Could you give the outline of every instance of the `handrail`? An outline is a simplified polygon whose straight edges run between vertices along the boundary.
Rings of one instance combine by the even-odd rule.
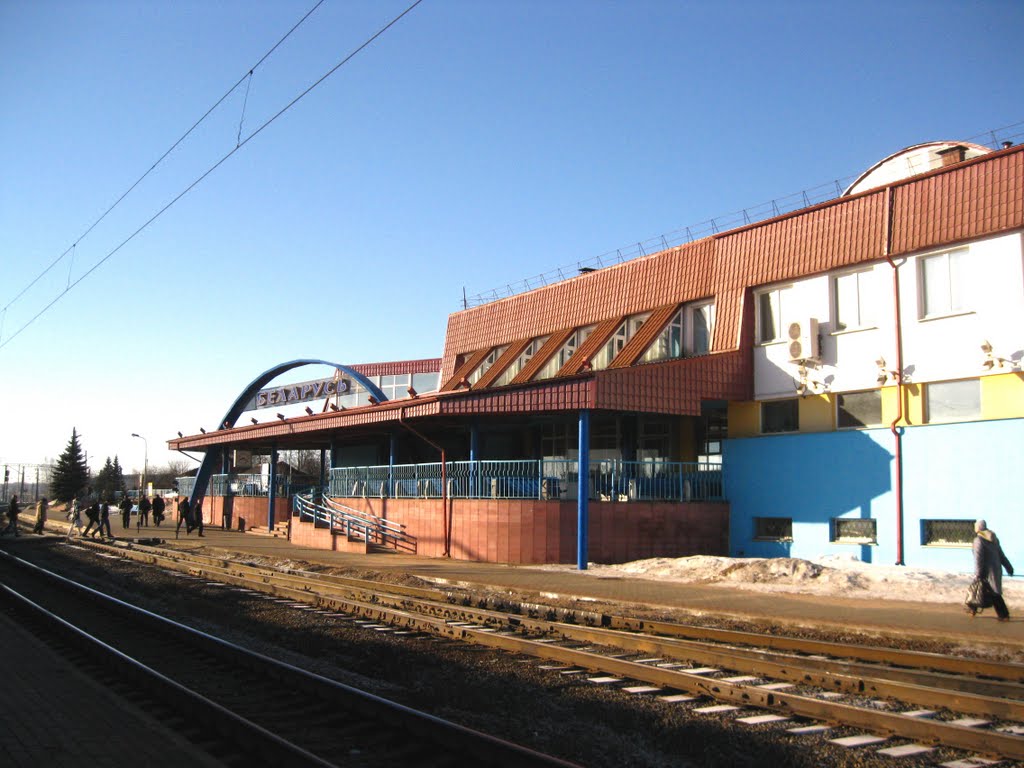
[[[370,543],[377,543],[390,546],[397,550],[415,552],[417,548],[416,539],[405,532],[404,526],[366,512],[349,507],[324,496],[320,497],[321,504],[313,500],[314,493],[305,496],[298,494],[293,495],[293,505],[301,519],[312,518],[313,522],[326,524],[332,531],[342,530],[348,536],[354,536]]]

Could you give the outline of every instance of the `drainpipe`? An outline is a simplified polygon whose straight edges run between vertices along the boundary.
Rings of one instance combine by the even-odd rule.
[[[451,535],[451,518],[449,512],[449,505],[447,481],[446,454],[443,448],[429,439],[404,421],[404,413],[406,405],[399,408],[399,424],[416,436],[431,446],[440,453],[441,461],[441,473],[443,513],[442,518],[444,533],[444,557],[451,557],[450,549]]]
[[[887,261],[892,268],[896,354],[897,355],[895,372],[897,400],[897,414],[889,426],[895,442],[894,458],[895,462],[896,521],[896,565],[905,565],[904,556],[903,528],[904,512],[902,440],[903,428],[898,426],[904,416],[903,369],[904,371],[899,269],[891,254],[892,248],[894,207],[895,201],[893,189],[890,185],[886,190],[887,215],[886,220],[884,254]]]
[[[582,409],[579,414],[578,435],[577,509],[577,570],[587,570],[589,555],[589,476],[590,454],[589,450],[590,434],[590,410]]]

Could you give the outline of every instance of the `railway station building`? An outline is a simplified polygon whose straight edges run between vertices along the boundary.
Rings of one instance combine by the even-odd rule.
[[[999,533],[1010,558],[1024,543],[1020,472],[1024,434],[1024,146],[987,147],[948,141],[912,146],[874,165],[837,198],[454,313],[439,358],[354,365],[331,360],[289,361],[253,379],[214,430],[169,440],[169,448],[204,454],[197,478],[179,480],[179,488],[202,503],[208,525],[279,527],[297,543],[331,549],[384,546],[425,555],[513,563],[606,563],[701,554],[757,557],[847,555],[869,562],[962,570],[970,567],[973,521],[982,517]],[[321,477],[294,482],[277,470],[279,451],[319,450]],[[330,379],[281,385],[277,379],[307,363],[330,363],[336,374]],[[271,456],[263,475],[238,474],[241,455]],[[265,418],[266,409],[297,404],[306,412]]]

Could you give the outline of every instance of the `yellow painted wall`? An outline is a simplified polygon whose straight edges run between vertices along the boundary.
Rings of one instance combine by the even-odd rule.
[[[1016,372],[991,375],[981,377],[981,393],[982,419],[1020,418],[1024,416],[1024,373]]]
[[[810,395],[799,399],[799,432],[815,432],[832,431],[834,427],[834,422],[833,418],[834,410],[831,397],[827,395]]]
[[[752,437],[760,434],[760,402],[745,401],[747,402],[729,402],[728,407],[728,434],[730,438]]]

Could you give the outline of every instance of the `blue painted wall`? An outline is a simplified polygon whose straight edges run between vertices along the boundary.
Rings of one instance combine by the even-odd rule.
[[[851,554],[864,561],[888,565],[896,563],[897,549],[894,438],[888,429],[785,435],[726,440],[723,446],[724,491],[731,507],[730,552],[737,557],[789,557],[810,558],[832,554]],[[904,477],[904,563],[909,566],[965,572],[974,568],[969,547],[922,547],[922,519],[985,519],[998,534],[1008,557],[1024,572],[1024,419],[907,427],[903,437]],[[878,545],[840,544],[829,542],[832,517],[875,518]],[[753,540],[755,516],[792,517],[793,542],[766,542]]]

